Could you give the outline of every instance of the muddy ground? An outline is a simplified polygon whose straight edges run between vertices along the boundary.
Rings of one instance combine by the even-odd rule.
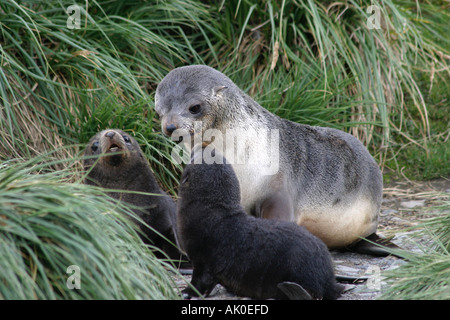
[[[404,229],[418,224],[430,212],[429,208],[433,207],[439,199],[450,196],[450,180],[441,179],[428,182],[414,182],[410,181],[393,183],[385,188],[379,223],[378,235],[389,238],[393,237],[391,241],[403,249],[414,251],[426,250],[428,243],[426,238],[419,239],[411,237],[412,231]],[[347,283],[345,292],[339,300],[371,300],[376,299],[386,290],[388,283],[383,280],[383,274],[387,271],[393,269],[406,262],[394,256],[382,257],[375,257],[356,253],[331,251],[336,274],[341,276],[360,277],[366,280],[353,283]],[[207,299],[219,300],[249,299],[245,297],[237,297],[218,284]],[[187,286],[186,281],[190,281],[190,275],[185,275],[184,279],[176,277],[175,281],[180,290]]]

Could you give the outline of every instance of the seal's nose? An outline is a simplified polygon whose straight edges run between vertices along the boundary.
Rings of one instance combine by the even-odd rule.
[[[177,128],[174,124],[170,124],[166,126],[165,130],[168,135],[171,135]]]
[[[104,135],[107,137],[111,139],[114,137],[115,133],[114,131],[109,131]]]

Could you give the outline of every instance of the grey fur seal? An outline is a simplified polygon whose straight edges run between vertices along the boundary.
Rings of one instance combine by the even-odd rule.
[[[259,299],[335,299],[340,296],[343,287],[336,283],[330,253],[323,242],[304,228],[293,223],[280,220],[261,219],[247,215],[241,205],[239,182],[231,165],[224,158],[223,164],[214,163],[188,164],[182,174],[177,207],[177,223],[181,246],[187,254],[194,267],[191,283],[200,293],[207,296],[218,282],[230,291],[238,295]],[[189,287],[184,290],[185,296],[196,295],[196,291]]]
[[[352,135],[336,129],[299,124],[279,117],[266,110],[240,89],[226,76],[213,68],[202,65],[193,65],[174,69],[166,75],[157,88],[155,96],[155,109],[161,118],[162,130],[165,134],[173,137],[178,130],[186,130],[192,137],[182,141],[192,149],[196,130],[204,137],[213,128],[217,136],[222,134],[222,139],[211,139],[211,146],[224,154],[231,163],[240,183],[242,205],[247,213],[257,217],[281,219],[294,222],[304,227],[324,241],[329,248],[342,248],[353,246],[357,249],[359,243],[365,243],[366,253],[386,255],[386,251],[359,240],[365,237],[377,239],[376,233],[382,197],[382,174],[376,162],[361,142]],[[250,158],[259,159],[259,164],[233,162],[226,148],[234,148],[238,142],[228,138],[230,130],[238,130],[237,139],[245,140],[244,154]],[[278,131],[278,152],[268,152],[269,137],[259,132]],[[273,174],[266,174],[262,168],[273,159],[273,155],[278,156],[279,170]],[[200,129],[195,127],[200,122]]]
[[[176,234],[176,205],[173,199],[160,188],[151,170],[148,162],[144,156],[136,140],[126,132],[116,129],[107,129],[98,133],[91,138],[85,150],[84,168],[89,172],[85,180],[85,184],[101,186],[108,189],[134,191],[157,194],[149,195],[135,193],[115,192],[109,192],[110,196],[133,205],[133,211],[140,219],[159,233],[160,235],[136,220],[134,221],[144,233],[140,236],[145,243],[154,245],[162,250],[172,259],[180,260],[181,256],[179,250],[173,245],[177,243]],[[164,256],[156,252],[159,258]],[[100,157],[87,157],[96,155]]]

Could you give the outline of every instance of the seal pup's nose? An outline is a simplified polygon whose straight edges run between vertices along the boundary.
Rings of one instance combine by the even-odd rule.
[[[109,131],[104,135],[107,137],[111,139],[114,137],[115,133],[114,131]]]
[[[170,124],[168,125],[167,125],[165,129],[168,134],[171,135],[177,128],[174,124]]]

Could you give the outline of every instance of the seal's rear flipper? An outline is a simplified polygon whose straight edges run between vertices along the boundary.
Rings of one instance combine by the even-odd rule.
[[[296,283],[292,282],[284,282],[277,284],[278,289],[291,300],[312,300],[312,298],[310,294],[300,285]]]
[[[355,244],[348,247],[346,249],[353,252],[371,255],[381,257],[385,257],[391,255],[398,257],[403,259],[404,257],[396,253],[393,253],[390,249],[402,249],[387,239],[381,238],[375,232],[367,237],[362,239]]]
[[[193,269],[181,268],[179,269],[178,270],[181,275],[192,275],[193,273]]]
[[[335,277],[336,281],[340,282],[341,283],[353,283],[351,284],[358,283],[358,284],[361,283],[366,282],[368,279],[368,277],[363,276],[359,277],[349,276],[336,274]]]

